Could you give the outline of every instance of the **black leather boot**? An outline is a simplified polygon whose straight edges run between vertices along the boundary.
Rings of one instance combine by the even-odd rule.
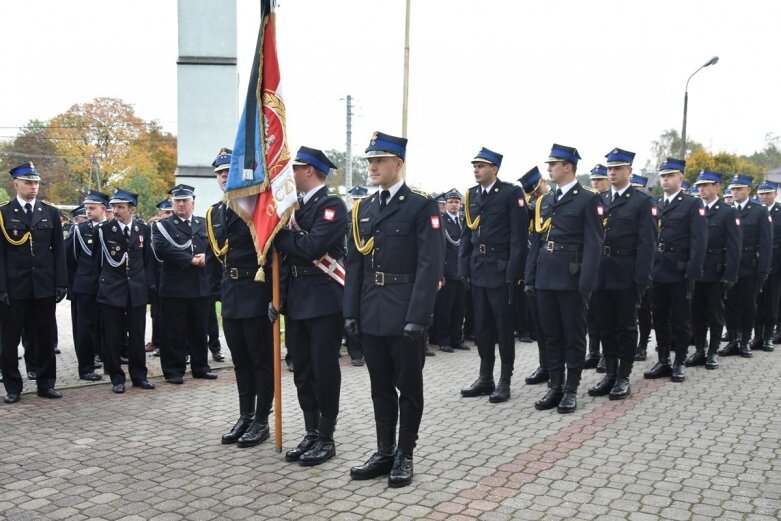
[[[302,455],[313,447],[319,436],[318,430],[319,412],[316,411],[312,412],[303,412],[306,434],[301,442],[293,449],[287,451],[285,455],[285,460],[289,462],[294,462],[298,461]]]
[[[406,486],[410,484],[414,475],[413,462],[413,452],[417,435],[401,431],[399,434],[399,445],[395,455],[392,468],[389,474],[388,485],[392,488],[398,488]]]
[[[239,396],[240,416],[236,423],[230,431],[222,436],[221,440],[222,444],[235,444],[241,436],[246,432],[254,419],[255,411],[255,396]]]
[[[597,366],[600,359],[600,346],[599,337],[594,335],[589,335],[588,340],[588,352],[584,362],[583,369],[595,369]]]
[[[749,343],[750,350],[758,350],[761,348],[763,339],[764,332],[764,328],[762,324],[755,324],[754,333],[753,337]]]
[[[635,361],[643,361],[647,360],[647,349],[649,338],[649,334],[641,334],[641,336],[637,346],[634,358]]]
[[[320,464],[328,460],[336,454],[333,436],[336,424],[336,420],[321,417],[318,425],[319,437],[311,448],[300,456],[299,463],[304,466],[312,466]]]
[[[762,343],[760,347],[761,351],[770,352],[774,351],[773,338],[773,333],[771,328],[765,327],[764,334],[763,333]]]
[[[730,329],[727,332],[728,343],[722,348],[717,351],[718,356],[733,356],[739,354],[739,344],[742,339],[742,334],[735,330]]]
[[[558,413],[562,414],[566,414],[571,413],[575,411],[577,407],[577,399],[576,401],[577,388],[572,388],[566,385],[563,390],[563,394],[562,398],[557,407]]]
[[[262,403],[259,399],[258,401],[254,419],[247,431],[238,439],[237,446],[241,448],[251,447],[259,444],[269,438],[270,434],[270,429],[268,423],[268,419],[271,408],[271,403]]]
[[[609,394],[609,400],[621,400],[627,398],[631,392],[631,387],[629,381],[629,377],[631,373],[634,361],[620,360],[615,383]]]
[[[483,395],[489,395],[495,391],[495,385],[493,377],[493,363],[491,363],[481,360],[479,376],[475,382],[469,387],[461,390],[462,397],[475,397]]]
[[[350,473],[351,478],[355,480],[366,480],[389,474],[393,466],[396,451],[395,436],[395,432],[396,426],[376,425],[378,450],[362,465],[351,468]]]
[[[685,379],[685,372],[684,357],[676,354],[672,369],[671,377],[671,381],[676,382],[683,382]]]
[[[605,359],[602,355],[599,360],[596,368],[596,372],[602,374],[606,373]]]
[[[705,338],[703,332],[701,337],[700,333],[695,335],[695,352],[690,356],[686,359],[684,363],[686,367],[692,367],[699,366],[704,364],[706,358],[705,351]]]
[[[548,410],[557,407],[563,395],[562,385],[563,383],[563,371],[551,371],[548,386],[548,390],[544,396],[544,397],[536,401],[534,405],[537,410]]]
[[[738,345],[739,356],[746,358],[750,358],[753,356],[752,349],[749,344],[750,330],[744,330],[743,335],[741,341]]]
[[[548,371],[542,367],[538,367],[532,374],[525,378],[525,383],[528,385],[534,385],[546,382],[548,381],[550,377]]]
[[[657,378],[671,376],[672,372],[670,357],[670,351],[669,347],[665,347],[657,346],[659,360],[652,368],[644,372],[644,378],[649,379],[655,379]]]
[[[510,396],[510,388],[513,369],[512,365],[502,364],[501,367],[501,373],[499,382],[495,389],[496,390],[489,395],[489,403],[500,403],[509,400]]]
[[[605,358],[606,373],[602,380],[588,390],[588,395],[596,397],[608,395],[615,384],[616,380],[618,362],[618,358]]]

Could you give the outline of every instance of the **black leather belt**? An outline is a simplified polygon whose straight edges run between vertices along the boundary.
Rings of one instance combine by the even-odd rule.
[[[231,279],[236,280],[246,278],[254,278],[259,268],[258,267],[250,268],[236,268],[234,267],[230,268],[226,267],[224,271],[225,276]]]
[[[707,254],[722,254],[726,252],[726,248],[722,248],[712,249],[710,248],[706,250]]]
[[[603,246],[603,256],[608,257],[625,257],[632,256],[636,255],[637,251],[636,249],[621,249],[615,248],[608,246]]]
[[[382,286],[394,284],[405,284],[414,282],[415,278],[415,274],[397,274],[382,272],[375,272],[367,271],[366,276],[377,286]]]
[[[505,244],[478,244],[478,251],[480,254],[499,253],[505,252],[508,250],[508,246]]]
[[[684,253],[688,253],[688,248],[684,248],[672,246],[668,245],[664,243],[658,243],[658,252],[669,252]]]
[[[581,251],[581,246],[574,244],[565,244],[557,243],[553,241],[546,241],[544,249],[550,252],[562,251],[567,252],[577,252]]]
[[[300,266],[293,265],[291,268],[291,273],[293,277],[311,276],[318,275],[326,275],[323,271],[318,268],[314,266]]]
[[[748,247],[744,247],[742,248],[742,252],[756,252],[758,249],[758,247],[752,246]]]

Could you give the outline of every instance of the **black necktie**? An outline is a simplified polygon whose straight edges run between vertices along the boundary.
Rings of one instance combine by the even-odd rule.
[[[619,194],[618,192],[614,192],[612,202],[614,202],[619,198]]]
[[[130,231],[129,226],[126,226],[124,229],[124,236],[126,241],[129,241]]]
[[[386,207],[389,197],[390,199],[390,194],[389,190],[384,190],[381,192],[380,201],[380,206],[381,212]]]
[[[31,203],[28,202],[24,204],[25,213],[28,217],[30,215],[32,211],[32,207]]]
[[[665,199],[664,203],[663,204],[663,209],[666,209],[668,207],[669,203],[669,199]]]
[[[559,200],[562,194],[562,192],[560,188],[557,188],[554,195],[554,204],[556,204]]]
[[[189,228],[191,225],[190,221],[191,220],[187,219],[184,222]]]

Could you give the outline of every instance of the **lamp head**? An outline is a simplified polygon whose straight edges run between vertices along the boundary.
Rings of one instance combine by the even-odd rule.
[[[718,56],[714,56],[707,62],[702,66],[705,67],[718,63],[719,59],[719,57]]]

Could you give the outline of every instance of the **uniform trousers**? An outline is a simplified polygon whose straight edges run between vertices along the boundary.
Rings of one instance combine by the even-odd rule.
[[[132,383],[136,385],[147,379],[147,369],[145,361],[144,341],[146,320],[146,306],[126,307],[120,307],[99,303],[102,333],[102,350],[101,355],[104,365],[104,372],[108,374],[113,385],[125,383],[126,376],[121,366],[120,357],[124,342],[127,341],[128,369]]]
[[[258,410],[266,412],[270,410],[274,395],[274,379],[273,331],[272,325],[266,317],[257,317],[242,319],[231,319],[223,317],[223,330],[234,366],[238,397],[257,397],[259,406]]]
[[[619,359],[618,376],[627,377],[631,374],[638,339],[637,322],[637,308],[638,300],[636,288],[615,290],[600,290],[595,292],[591,300],[592,305],[596,304],[593,310],[598,320],[599,336],[605,358]]]
[[[341,373],[338,359],[344,323],[340,313],[301,320],[285,319],[286,345],[293,345],[294,378],[300,406],[303,412],[319,413],[323,417],[335,421],[339,411],[339,403],[341,379]]]
[[[536,290],[537,302],[541,326],[545,339],[548,370],[554,372],[562,372],[567,368],[566,385],[574,389],[578,387],[585,359],[586,347],[586,326],[588,307],[588,302],[580,292],[572,291]]]
[[[208,362],[207,335],[208,307],[212,297],[207,296],[190,298],[160,297],[161,316],[164,326],[162,330],[161,365],[166,379],[181,377],[185,374],[186,365],[184,361],[189,352],[192,374],[195,376],[210,372]]]
[[[641,338],[648,339],[652,328],[651,294],[651,291],[646,291],[640,301],[638,309],[638,317],[639,333]]]
[[[514,314],[513,307],[510,301],[509,289],[507,285],[496,288],[487,288],[473,285],[472,289],[475,337],[481,361],[493,365],[495,361],[495,343],[499,343],[499,352],[502,365],[514,367],[515,353],[514,322]]]
[[[667,358],[670,352],[674,352],[676,356],[682,362],[686,355],[691,334],[691,301],[686,298],[687,282],[683,281],[678,283],[653,283],[651,288],[652,294],[652,307],[653,325],[656,337],[657,347],[660,358]]]
[[[94,365],[95,355],[101,353],[100,344],[101,339],[100,332],[100,310],[95,295],[77,294],[73,297],[76,304],[76,325],[75,348],[78,364],[78,371],[80,376],[95,371]]]
[[[219,327],[216,312],[216,304],[218,300],[216,297],[211,297],[208,312],[208,326],[207,330],[208,344],[208,348],[211,353],[215,354],[220,352],[221,348],[219,336]]]
[[[739,331],[745,337],[750,337],[756,317],[757,311],[757,294],[759,287],[759,281],[758,276],[754,275],[739,277],[737,282],[728,292],[725,310],[727,329]]]
[[[774,273],[769,275],[763,286],[762,291],[758,296],[757,324],[763,326],[769,332],[771,332],[775,324],[779,308],[779,300],[781,292],[781,274]]]
[[[403,336],[376,336],[362,333],[361,338],[370,378],[372,400],[374,405],[375,421],[377,425],[392,427],[399,421],[399,432],[405,432],[417,436],[422,416],[424,403],[422,370],[425,363],[425,350],[426,340],[425,335],[417,341],[404,340]]]
[[[466,287],[459,279],[448,279],[437,294],[435,310],[435,322],[434,326],[436,343],[441,346],[454,346],[462,344],[463,326],[466,305]]]
[[[6,311],[0,336],[2,356],[3,382],[7,393],[21,393],[23,384],[18,365],[18,347],[23,330],[29,335],[31,360],[38,375],[36,381],[38,389],[47,389],[55,387],[56,377],[56,360],[52,340],[52,328],[54,324],[52,317],[55,313],[56,305],[54,297],[49,297],[38,299],[11,299]]]
[[[695,340],[704,343],[706,335],[710,331],[710,343],[717,346],[720,341],[725,321],[724,314],[724,293],[720,281],[697,281],[695,287],[692,306],[692,318]]]

